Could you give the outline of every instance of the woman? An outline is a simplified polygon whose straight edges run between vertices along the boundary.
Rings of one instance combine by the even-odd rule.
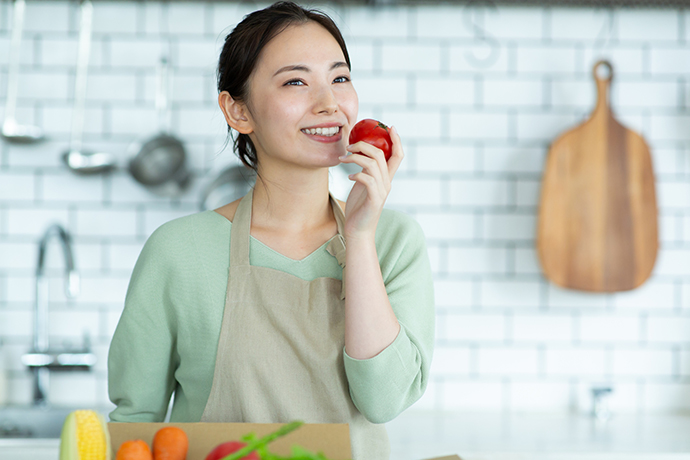
[[[110,415],[112,421],[158,422],[164,420],[171,395],[175,394],[170,420],[180,422],[285,422],[297,419],[310,423],[349,423],[354,460],[388,459],[389,446],[384,424],[419,399],[427,386],[434,334],[433,281],[421,226],[405,214],[383,209],[395,173],[404,157],[398,133],[392,128],[393,154],[387,164],[380,150],[363,142],[348,146],[349,133],[357,118],[358,99],[350,78],[350,61],[344,41],[334,22],[323,13],[280,2],[247,16],[226,39],[218,64],[219,104],[229,128],[238,132],[235,148],[243,163],[257,172],[256,185],[245,197],[220,208],[173,220],[159,227],[147,241],[134,268],[122,316],[114,334],[109,354],[109,394],[116,408]],[[362,166],[345,204],[334,199],[328,190],[328,168],[343,162]]]

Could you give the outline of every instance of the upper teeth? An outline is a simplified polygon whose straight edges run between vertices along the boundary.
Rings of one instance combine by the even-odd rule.
[[[323,128],[308,128],[301,130],[304,132],[308,134],[316,134],[326,136],[332,136],[338,133],[340,128],[336,126],[337,127]]]

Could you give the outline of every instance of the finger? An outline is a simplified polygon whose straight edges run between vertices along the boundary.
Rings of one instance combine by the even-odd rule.
[[[362,167],[364,171],[371,175],[376,177],[383,178],[382,172],[379,163],[373,158],[358,154],[353,154],[343,157],[339,158],[342,163],[353,163]]]
[[[389,133],[392,143],[392,152],[390,157],[387,163],[387,168],[389,172],[389,176],[391,180],[395,173],[398,169],[404,157],[404,154],[402,146],[402,142],[397,130],[394,126],[391,126]]]
[[[380,186],[380,181],[376,181],[373,177],[363,172],[359,172],[361,173],[352,174],[347,177],[355,181],[364,185],[367,190],[367,194],[370,199],[374,199],[375,201],[379,201],[381,196],[386,196],[382,192]]]
[[[382,150],[374,146],[363,141],[360,141],[347,147],[347,150],[354,153],[360,152],[363,155],[350,155],[346,158],[353,158],[352,162],[362,165],[355,160],[364,156],[375,160],[380,171],[380,175],[385,182],[390,182],[389,171],[385,157]]]
[[[352,153],[360,153],[368,157],[373,158],[382,157],[385,162],[385,157],[382,150],[364,141],[359,141],[355,143],[347,146],[346,150]]]

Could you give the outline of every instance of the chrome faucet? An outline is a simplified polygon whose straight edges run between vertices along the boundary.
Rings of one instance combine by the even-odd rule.
[[[36,282],[34,312],[33,345],[31,352],[23,355],[22,360],[23,364],[32,370],[34,379],[33,386],[33,400],[35,405],[47,405],[47,398],[50,370],[89,370],[95,363],[95,355],[91,353],[89,341],[87,336],[84,345],[81,349],[65,349],[61,350],[53,349],[49,346],[49,330],[48,326],[49,304],[49,284],[44,275],[47,247],[52,237],[57,237],[62,247],[66,266],[66,279],[65,290],[67,298],[72,299],[79,295],[80,285],[80,277],[74,266],[74,260],[70,235],[60,224],[53,224],[44,233],[39,242],[38,260],[36,272]]]

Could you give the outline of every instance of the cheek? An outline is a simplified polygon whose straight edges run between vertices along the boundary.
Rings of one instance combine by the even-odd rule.
[[[298,98],[282,98],[277,95],[271,95],[265,99],[268,103],[263,105],[259,114],[261,120],[264,120],[264,126],[274,132],[278,132],[282,130],[290,129],[290,123],[286,123],[287,120],[299,120],[304,113],[304,109],[301,105],[302,101]]]
[[[358,96],[353,87],[351,90],[344,92],[341,97],[340,106],[342,111],[343,111],[350,122],[352,126],[356,120],[358,112]]]

